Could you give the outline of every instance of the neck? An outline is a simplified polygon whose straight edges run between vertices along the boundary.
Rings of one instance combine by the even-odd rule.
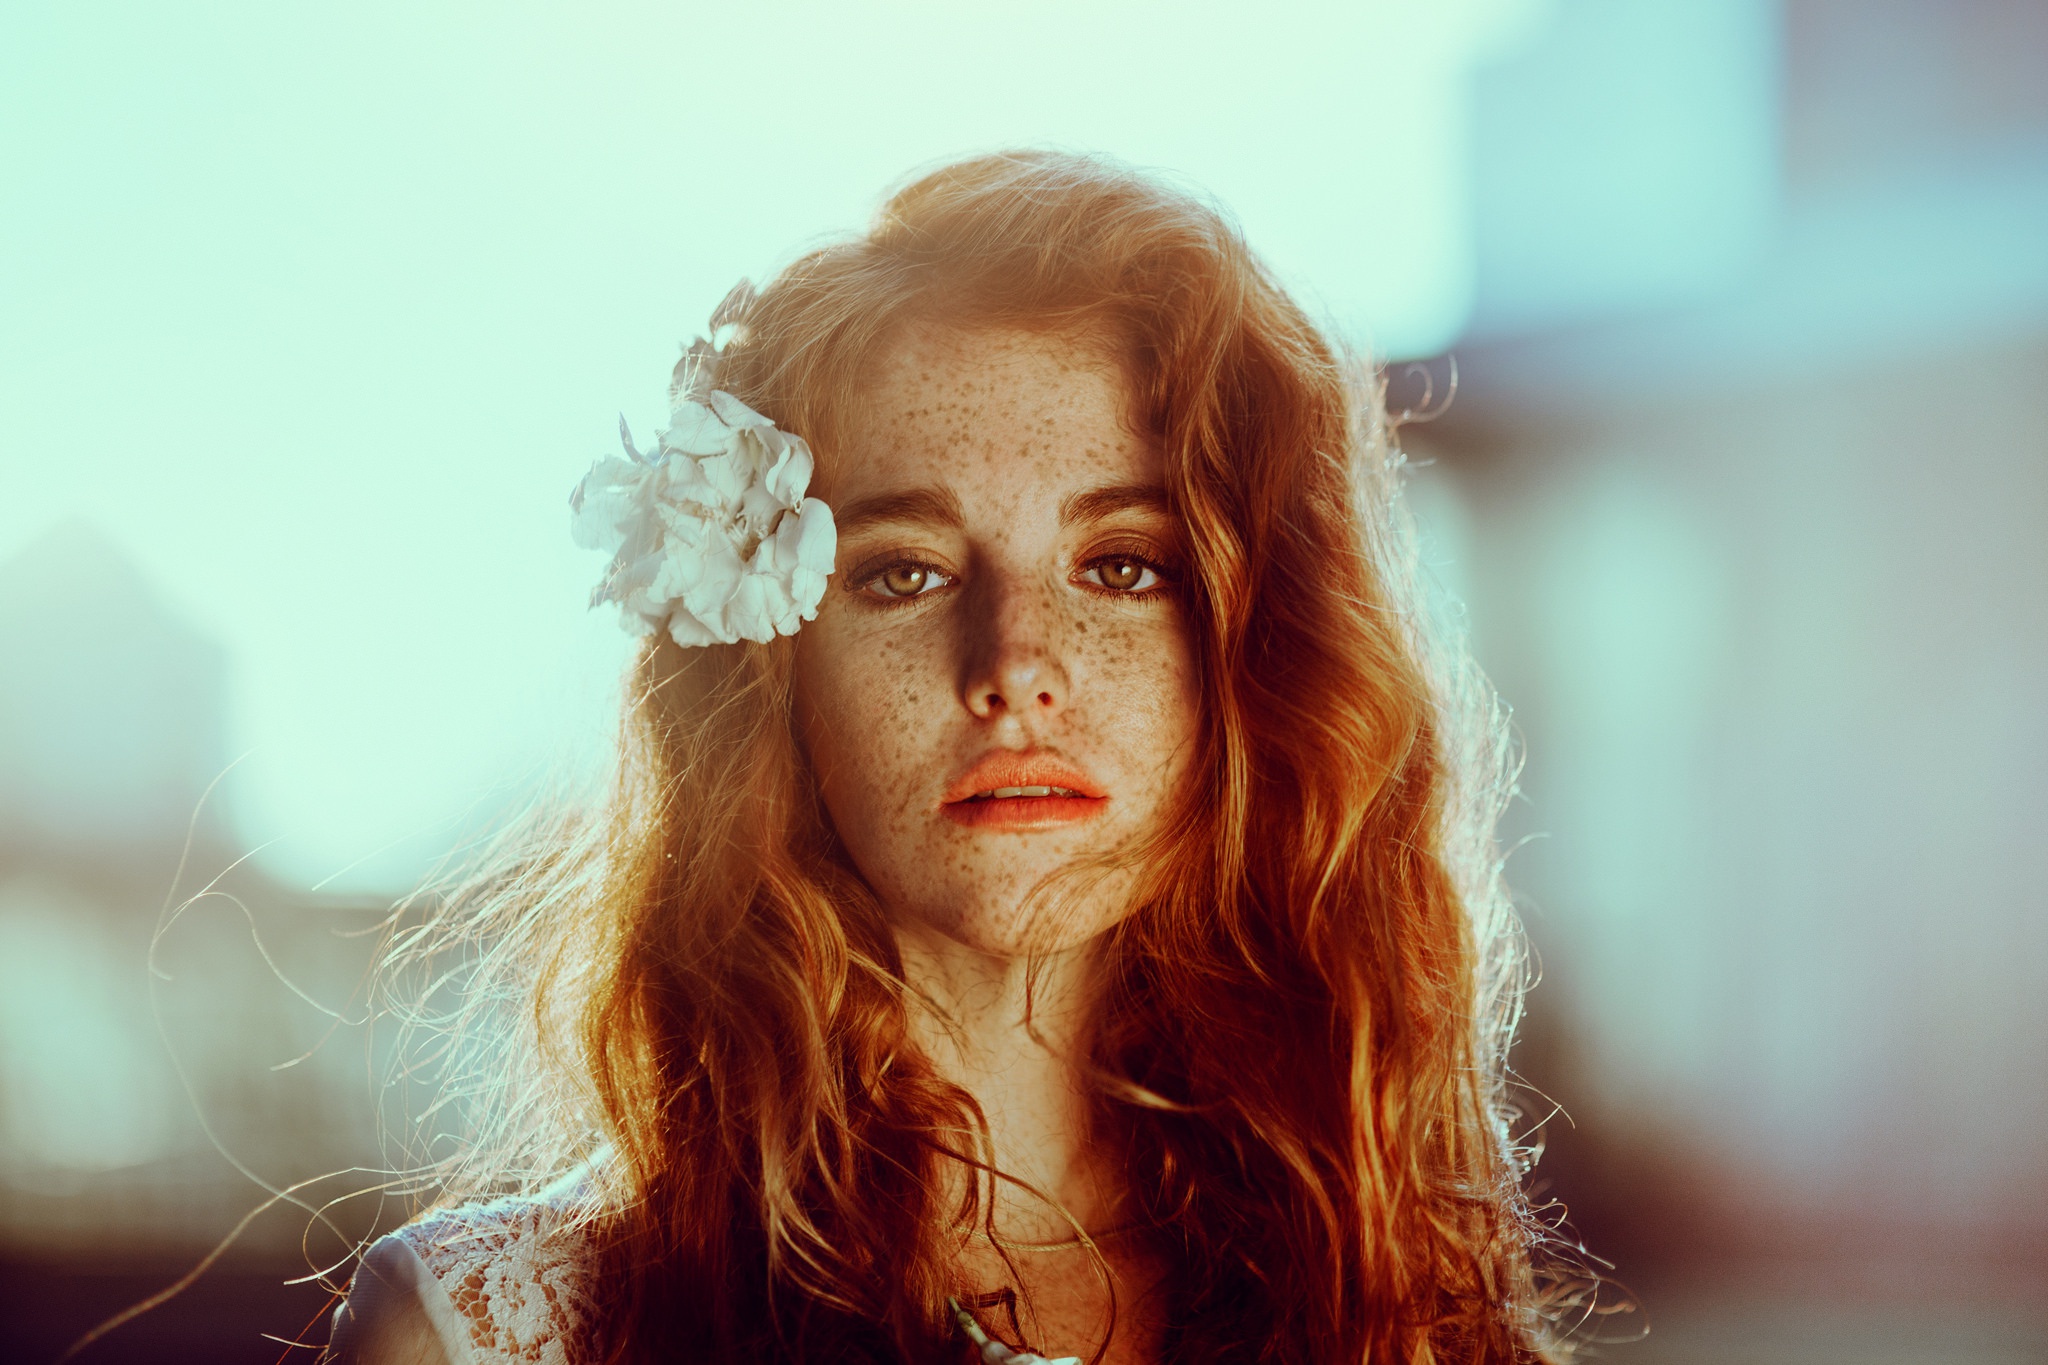
[[[997,1236],[1020,1241],[1053,1242],[1074,1237],[1076,1224],[1092,1233],[1105,1227],[1114,1213],[1115,1191],[1089,1145],[1089,1107],[1075,1057],[1088,1004],[1089,964],[1085,948],[1049,957],[1031,965],[1021,958],[989,954],[938,935],[912,931],[898,934],[907,980],[930,1003],[912,1008],[912,1028],[942,1076],[962,1087],[977,1100],[987,1121],[996,1169],[1038,1190],[1037,1195],[1006,1180],[982,1185],[992,1199]]]

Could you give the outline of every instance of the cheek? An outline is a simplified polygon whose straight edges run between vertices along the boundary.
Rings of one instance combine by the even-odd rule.
[[[922,658],[918,642],[895,635],[882,639],[862,639],[822,616],[800,636],[794,698],[804,741],[833,822],[850,847],[862,844],[905,813],[916,798],[916,776],[928,769],[932,723],[946,697],[930,660]]]
[[[1114,745],[1128,770],[1148,775],[1147,786],[1162,800],[1186,765],[1196,735],[1200,692],[1192,642],[1179,619],[1097,620],[1077,629],[1077,656],[1091,718],[1090,728]]]

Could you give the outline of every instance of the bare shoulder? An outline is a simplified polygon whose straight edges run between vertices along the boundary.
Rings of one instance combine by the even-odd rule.
[[[419,1360],[432,1365],[498,1365],[502,1362],[573,1365],[588,1354],[582,1347],[592,1321],[590,1293],[596,1250],[591,1214],[579,1188],[566,1182],[538,1195],[506,1198],[433,1211],[375,1244],[365,1256],[343,1307],[336,1313],[334,1360],[371,1365]],[[361,1343],[391,1343],[371,1352]]]

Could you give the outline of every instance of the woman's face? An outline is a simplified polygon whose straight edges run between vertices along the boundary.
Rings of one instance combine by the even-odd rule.
[[[833,508],[839,529],[837,568],[816,620],[797,633],[796,699],[799,723],[829,814],[853,860],[905,934],[940,936],[994,955],[1070,947],[1107,928],[1122,910],[1129,878],[1114,875],[1053,920],[1030,924],[1025,900],[1047,876],[1155,830],[1190,759],[1198,691],[1189,631],[1177,591],[1181,548],[1164,504],[1161,455],[1130,427],[1128,387],[1119,367],[1097,349],[1049,334],[916,328],[883,355],[868,376],[865,404],[811,490]]]

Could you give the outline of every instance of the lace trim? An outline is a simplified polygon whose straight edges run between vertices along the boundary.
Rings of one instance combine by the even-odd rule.
[[[399,1232],[439,1284],[468,1330],[478,1363],[521,1362],[525,1365],[575,1365],[580,1359],[584,1328],[591,1318],[588,1279],[589,1236],[566,1218],[562,1204],[550,1198],[503,1199],[439,1212]]]

